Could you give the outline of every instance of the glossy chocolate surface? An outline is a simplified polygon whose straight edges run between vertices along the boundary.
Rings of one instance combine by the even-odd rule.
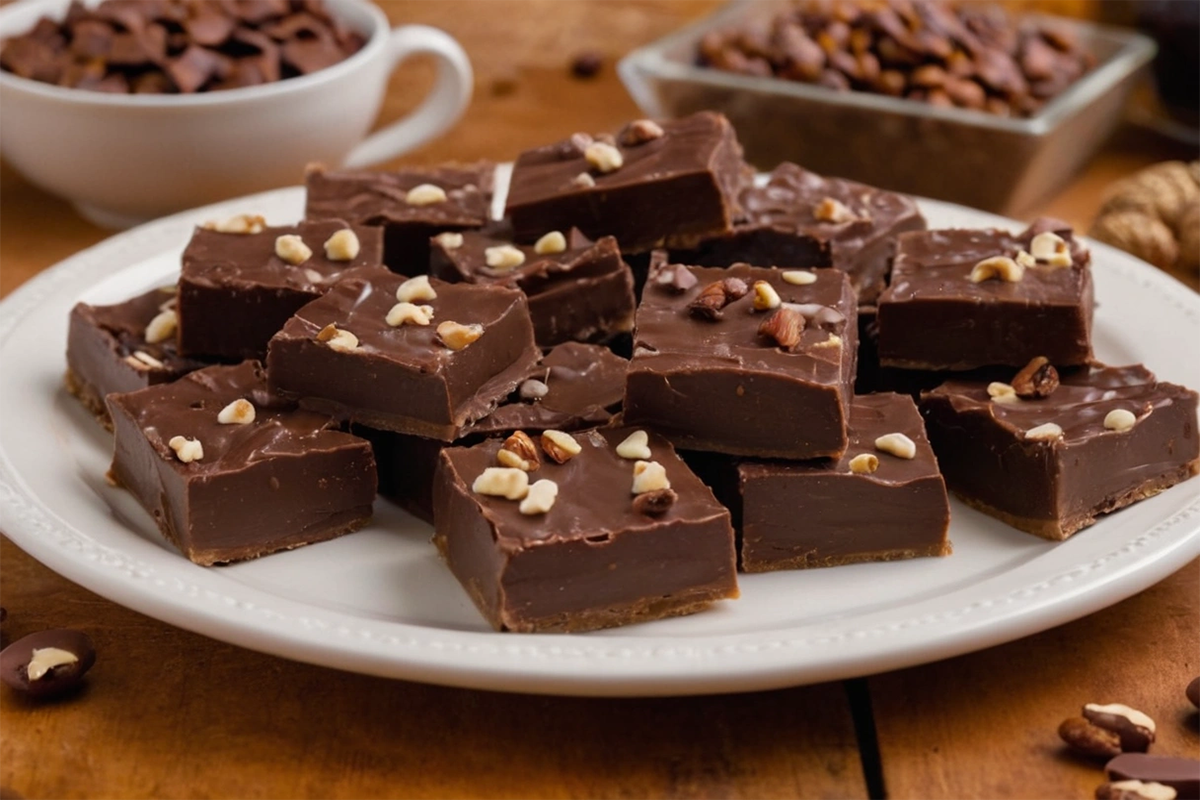
[[[326,295],[299,310],[271,341],[267,365],[272,390],[299,400],[302,406],[377,428],[453,442],[470,424],[490,413],[522,380],[541,355],[535,344],[525,296],[518,290],[493,285],[451,284],[431,278],[437,298],[420,302],[434,309],[430,325],[407,324],[394,328],[387,323],[388,312],[397,304],[396,291],[405,278],[380,270],[338,282]],[[482,337],[459,351],[451,350],[437,337],[436,326],[447,321],[483,326]],[[330,324],[356,335],[359,345],[351,352],[337,351],[315,337]]]
[[[384,231],[385,261],[389,268],[402,274],[415,275],[428,271],[429,238],[439,232],[468,230],[482,227],[490,220],[495,168],[494,163],[482,161],[474,164],[414,167],[391,171],[310,169],[306,176],[306,219],[345,218],[356,224],[382,227]],[[448,198],[444,202],[416,205],[407,202],[408,191],[422,184],[429,184],[442,188]]]
[[[1085,364],[1091,359],[1091,327],[1094,301],[1089,252],[1066,229],[1057,231],[1070,245],[1073,263],[1069,267],[1036,266],[1025,268],[1021,281],[987,280],[975,284],[969,277],[978,262],[996,256],[1015,257],[1020,250],[1029,251],[1034,228],[1015,235],[999,229],[954,229],[902,234],[898,238],[890,285],[878,302],[878,348],[880,365],[923,370],[965,370],[992,365],[1022,366],[1041,354],[1057,366]]]
[[[1105,767],[1110,781],[1136,780],[1159,783],[1174,788],[1177,793],[1177,800],[1200,800],[1200,761],[1194,759],[1139,753],[1124,753],[1109,761]]]
[[[702,242],[696,249],[671,253],[675,261],[706,266],[726,266],[739,262],[762,266],[793,267],[836,267],[849,275],[860,305],[872,305],[886,286],[896,234],[925,229],[925,222],[913,198],[838,178],[825,178],[788,162],[776,167],[765,186],[746,188],[739,197],[745,218],[731,232]],[[828,198],[843,204],[854,216],[852,221],[832,222],[817,218],[816,207]]]
[[[538,346],[545,348],[567,341],[602,341],[632,329],[635,304],[632,273],[623,260],[615,239],[607,236],[594,243],[576,229],[565,232],[567,249],[562,253],[538,254],[532,245],[516,245],[500,231],[463,232],[461,245],[453,246],[436,236],[431,242],[431,274],[444,280],[518,287],[527,295]],[[515,268],[504,269],[488,267],[487,250],[506,245],[515,247],[524,255],[524,262]]]
[[[684,118],[660,123],[664,134],[657,139],[628,146],[615,142],[624,162],[621,167],[605,174],[589,167],[582,148],[569,140],[526,151],[516,161],[507,200],[506,215],[511,218],[517,240],[530,243],[550,230],[564,231],[575,225],[593,240],[605,235],[615,235],[623,252],[642,252],[663,245],[691,247],[704,238],[728,231],[741,212],[737,196],[747,179],[736,134],[726,118],[713,112],[701,112]],[[593,186],[581,186],[573,181],[581,174],[590,175]]]
[[[784,280],[780,270],[735,265],[731,269],[687,267],[698,282],[682,293],[662,286],[652,274],[637,312],[634,353],[627,379],[624,414],[627,423],[651,426],[670,437],[679,447],[738,455],[796,459],[840,456],[846,446],[846,421],[854,376],[857,336],[855,298],[846,274],[835,270],[814,270],[815,283],[797,286]],[[772,285],[784,303],[801,313],[806,321],[798,347],[789,352],[758,333],[760,325],[776,312],[753,310],[753,291],[724,308],[721,319],[712,321],[691,314],[688,307],[710,284],[733,276],[749,285],[760,279]]]
[[[164,341],[151,344],[145,338],[147,325],[163,311],[175,306],[176,288],[172,286],[152,290],[121,303],[99,306],[78,303],[70,313],[66,355],[67,367],[66,386],[105,427],[112,429],[104,399],[108,393],[133,391],[151,385],[169,382],[205,365],[204,361],[179,356],[174,335]],[[153,363],[135,358],[133,353],[142,353],[153,359]]]
[[[1196,474],[1200,449],[1197,433],[1197,394],[1185,387],[1158,381],[1143,366],[1109,367],[1098,365],[1060,373],[1061,384],[1048,398],[999,403],[988,396],[986,380],[953,380],[922,394],[921,409],[948,486],[966,502],[1018,528],[1051,539],[1063,539],[1094,522],[1102,515],[1148,497]],[[1134,414],[1137,422],[1128,430],[1107,430],[1104,418],[1117,408]],[[1026,432],[1049,422],[1062,428],[1062,437],[1050,440],[1027,439]]]
[[[157,523],[164,536],[194,562],[205,565],[242,560],[338,536],[368,522],[376,488],[376,470],[368,442],[340,431],[328,416],[300,409],[268,393],[262,366],[252,361],[233,366],[217,366],[195,371],[173,383],[107,398],[115,426],[116,448],[110,475],[135,495]],[[217,418],[223,408],[241,398],[255,406],[255,419],[247,424],[222,424]],[[175,435],[200,441],[203,457],[185,464],[168,444]]]
[[[517,429],[533,435],[547,429],[570,431],[607,423],[621,403],[628,361],[600,346],[576,343],[565,343],[554,348],[534,367],[528,371],[518,386],[492,413],[470,426],[456,444],[466,446],[476,443],[487,435],[506,436]],[[372,442],[379,470],[379,492],[423,520],[433,522],[432,496],[433,474],[444,443],[416,436],[356,427],[355,432]],[[520,388],[528,380],[544,383],[547,393],[537,399],[522,398]]]
[[[333,261],[326,257],[324,244],[335,232],[349,227],[342,220],[326,220],[318,222],[303,222],[296,226],[269,227],[255,234],[232,234],[197,228],[184,252],[179,288],[179,349],[183,354],[226,360],[264,357],[268,341],[300,307],[323,294],[336,281],[352,270],[382,266],[382,239],[379,229],[361,226],[350,226],[360,241],[360,253],[351,261]],[[282,235],[298,235],[313,254],[299,266],[287,263],[276,254],[276,239]]]
[[[838,459],[801,462],[742,461],[737,467],[740,498],[741,565],[746,572],[829,566],[856,562],[947,555],[952,551],[947,537],[949,510],[946,489],[917,408],[910,398],[892,393],[854,397],[851,407],[848,450]],[[890,433],[904,433],[916,446],[916,456],[909,460],[876,449],[875,440]],[[849,461],[864,453],[878,457],[878,468],[872,473],[854,473]]]
[[[470,448],[447,448],[441,455],[435,486],[435,543],[484,616],[500,631],[581,631],[697,611],[715,600],[737,597],[735,540],[728,513],[660,435],[649,434],[650,458],[663,466],[677,499],[661,517],[637,512],[631,491],[635,461],[619,457],[614,450],[634,428],[604,428],[573,435],[583,450],[561,466],[545,458],[530,480],[550,479],[558,485],[557,499],[548,514],[520,514],[518,501],[474,493],[472,484],[485,468],[495,466],[501,440],[491,440]]]

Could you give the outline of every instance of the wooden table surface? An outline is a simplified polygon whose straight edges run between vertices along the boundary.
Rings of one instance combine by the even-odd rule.
[[[8,611],[4,642],[47,627],[71,627],[91,634],[100,654],[83,693],[60,703],[35,705],[7,690],[0,692],[0,797],[290,798],[295,797],[697,797],[1087,798],[1103,779],[1099,768],[1065,754],[1054,731],[1085,702],[1122,702],[1144,710],[1159,722],[1158,753],[1200,756],[1196,715],[1183,697],[1183,686],[1200,672],[1200,561],[1128,600],[1079,621],[1009,644],[950,660],[859,680],[753,694],[689,698],[610,700],[536,697],[450,689],[354,675],[262,655],[176,629],[111,603],[56,576],[6,540],[0,541],[0,601]],[[713,2],[464,2],[385,3],[392,20],[433,23],[453,33],[470,52],[477,71],[478,91],[465,120],[449,134],[405,160],[410,163],[479,158],[510,159],[519,149],[583,130],[610,130],[637,112],[612,72],[615,56],[713,8]],[[7,293],[39,271],[109,235],[78,218],[68,205],[33,188],[7,167],[0,167],[0,293]],[[1123,131],[1067,189],[1040,209],[1086,228],[1106,182],[1155,161],[1197,155],[1143,133]],[[430,65],[415,62],[393,79],[381,122],[401,115],[430,84]],[[600,77],[583,83],[567,75],[571,55],[593,47],[608,57]]]

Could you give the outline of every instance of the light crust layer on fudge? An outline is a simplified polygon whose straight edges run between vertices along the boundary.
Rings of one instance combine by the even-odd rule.
[[[1059,267],[1042,264],[1025,268],[1019,282],[992,278],[974,283],[970,276],[978,263],[996,256],[1015,258],[1020,251],[1030,252],[1032,236],[1041,230],[1036,226],[1016,235],[997,229],[956,229],[900,234],[889,287],[879,298],[877,321],[880,365],[923,370],[965,370],[992,365],[1024,366],[1033,357],[1044,356],[1058,366],[1086,364],[1092,357],[1091,333],[1094,298],[1089,252],[1064,227],[1053,231],[1069,243],[1072,265]]]
[[[894,237],[901,232],[925,230],[925,221],[912,197],[837,178],[825,178],[789,162],[776,167],[765,186],[749,186],[739,196],[745,218],[729,233],[708,239],[692,250],[671,252],[676,262],[709,266],[727,266],[737,262],[784,267],[836,267],[849,275],[860,305],[873,305],[886,284],[894,249]],[[835,221],[819,218],[821,204],[829,199],[839,202],[852,218]]]
[[[169,338],[152,344],[146,341],[146,327],[155,317],[175,307],[176,287],[170,286],[152,290],[118,304],[99,306],[78,303],[70,313],[66,355],[67,367],[65,382],[68,391],[79,399],[104,427],[111,431],[113,426],[103,398],[110,393],[134,391],[147,386],[170,382],[205,365],[202,361],[179,356],[173,331]]]
[[[856,302],[846,274],[836,270],[814,270],[815,282],[799,286],[784,279],[785,271],[737,265],[727,269],[686,267],[698,281],[682,293],[662,286],[652,274],[637,312],[634,351],[627,378],[623,417],[628,423],[652,426],[683,448],[771,458],[839,457],[847,445],[846,423],[854,376],[857,340]],[[789,352],[759,333],[759,326],[776,311],[753,311],[753,290],[724,308],[720,320],[710,321],[689,313],[689,306],[710,284],[730,278],[740,279],[750,286],[761,279],[774,288],[784,304],[801,314],[806,322],[798,346]]]
[[[735,131],[725,116],[712,112],[701,112],[682,119],[660,122],[663,136],[636,144],[622,144],[622,136],[614,140],[624,164],[606,173],[592,167],[584,155],[591,138],[584,135],[521,153],[515,163],[507,201],[506,215],[512,219],[516,240],[531,243],[546,232],[577,227],[594,240],[605,235],[615,236],[624,252],[643,252],[659,246],[690,247],[704,238],[727,231],[742,212],[736,195],[748,179]]]
[[[208,565],[242,560],[329,539],[360,528],[369,520],[376,487],[376,470],[369,442],[336,430],[330,417],[299,409],[268,394],[262,368],[256,361],[233,366],[217,366],[195,371],[173,383],[109,396],[108,404],[116,429],[115,453],[109,476],[132,493],[154,518],[163,535],[195,563]],[[222,424],[219,413],[236,400],[248,400],[254,407],[254,420],[246,424]],[[203,457],[184,463],[169,443],[177,436],[199,441]]]
[[[410,167],[392,171],[360,170],[328,170],[318,166],[309,169],[306,176],[306,218],[311,220],[331,218],[346,219],[354,224],[383,227],[385,260],[390,269],[405,274],[423,273],[428,269],[429,237],[444,231],[462,231],[481,227],[490,220],[495,168],[495,163],[483,161],[474,164]],[[434,185],[446,194],[445,201],[424,203],[409,202],[409,191],[423,184]]]
[[[622,258],[616,240],[606,236],[593,243],[576,229],[565,232],[567,249],[560,253],[538,254],[532,245],[514,245],[503,231],[464,232],[460,243],[437,236],[431,240],[431,274],[444,280],[510,286],[521,289],[527,295],[538,346],[545,348],[567,341],[601,341],[632,330],[635,303],[632,272]],[[525,259],[518,266],[505,268],[488,266],[488,251],[507,246],[517,249]]]
[[[1096,365],[1061,374],[1061,384],[1048,398],[997,402],[988,395],[988,382],[953,380],[921,396],[921,410],[948,486],[965,502],[1017,528],[1048,539],[1061,540],[1094,523],[1101,516],[1159,492],[1197,473],[1200,450],[1197,434],[1197,393],[1175,384],[1159,382],[1143,366],[1115,367]],[[1127,430],[1106,428],[1105,419],[1116,409],[1131,412],[1137,421]],[[1051,423],[1062,429],[1061,437],[1029,438],[1027,432]]]
[[[492,413],[468,427],[456,444],[464,447],[476,443],[486,435],[506,436],[519,429],[532,436],[546,429],[569,431],[608,423],[621,403],[628,361],[597,345],[566,343],[554,348],[534,367],[529,370],[518,386]],[[432,494],[433,478],[439,453],[446,443],[421,437],[356,426],[354,430],[372,443],[379,466],[379,493],[429,523],[433,518]],[[541,397],[531,396],[541,387],[529,387],[521,394],[527,380],[544,384],[547,393]]]
[[[572,435],[583,449],[562,466],[546,459],[529,480],[552,479],[558,486],[557,500],[547,514],[527,515],[519,512],[519,501],[475,493],[471,486],[485,468],[495,466],[501,440],[491,440],[471,448],[448,448],[441,453],[434,493],[436,546],[483,615],[498,631],[581,631],[691,613],[717,600],[738,597],[734,537],[728,513],[660,436],[649,434],[650,459],[662,465],[677,499],[660,517],[635,511],[632,487],[635,461],[617,456],[615,449],[635,429],[607,428]]]
[[[741,565],[746,572],[830,566],[859,562],[948,555],[952,550],[947,535],[949,512],[946,489],[916,406],[910,398],[890,393],[855,397],[851,406],[849,447],[839,459],[802,462],[743,461],[737,465],[740,494]],[[894,433],[904,434],[915,444],[915,456],[909,460],[877,449],[876,439]],[[852,459],[865,454],[879,459],[874,473],[857,473],[850,468]]]
[[[397,303],[397,289],[406,279],[380,269],[339,282],[326,295],[300,309],[269,344],[268,371],[272,390],[299,401],[302,406],[376,428],[451,441],[461,436],[466,426],[490,413],[523,379],[541,355],[535,345],[525,296],[516,289],[429,280],[438,297],[419,301],[432,307],[433,315],[429,325],[405,324],[394,327],[387,323],[388,313]],[[439,323],[482,326],[482,336],[456,352],[444,344],[436,331]],[[316,338],[330,324],[357,337],[357,345],[348,352]]]
[[[379,229],[348,224],[340,220],[326,220],[290,226],[269,227],[258,233],[237,234],[197,228],[183,255],[178,304],[179,323],[178,344],[181,354],[228,360],[264,357],[268,341],[300,307],[323,294],[335,281],[355,269],[382,267],[382,241]],[[348,227],[356,234],[361,248],[353,260],[329,260],[323,244],[337,232]],[[297,265],[286,262],[276,254],[276,240],[283,235],[297,235],[312,252],[311,257]]]

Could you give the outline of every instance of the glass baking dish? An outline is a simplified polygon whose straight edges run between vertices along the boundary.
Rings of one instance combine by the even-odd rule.
[[[982,209],[1017,215],[1060,188],[1100,146],[1120,120],[1129,93],[1157,48],[1152,40],[1138,33],[1064,18],[1040,17],[1072,31],[1097,60],[1096,67],[1028,119],[1006,118],[964,109],[935,107],[921,102],[861,92],[846,92],[780,79],[742,75],[694,65],[697,42],[710,30],[776,11],[780,4],[742,1],[726,6],[713,15],[626,55],[617,68],[626,87],[647,116],[676,118],[705,108],[724,112],[735,125],[749,161],[764,171],[787,159],[823,174],[840,176],[899,191],[947,200]]]

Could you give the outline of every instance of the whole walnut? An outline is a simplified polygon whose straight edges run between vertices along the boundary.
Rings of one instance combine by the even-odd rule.
[[[1155,165],[1117,182],[1107,190],[1100,214],[1119,210],[1136,210],[1156,216],[1174,230],[1185,208],[1200,199],[1200,187],[1187,164],[1180,161],[1169,161]]]
[[[1200,269],[1200,201],[1193,201],[1185,210],[1180,218],[1177,229],[1177,236],[1179,251],[1179,265],[1193,270]]]
[[[1109,211],[1097,218],[1089,233],[1091,237],[1112,245],[1159,267],[1171,267],[1179,256],[1179,247],[1171,229],[1161,220],[1135,209]]]

